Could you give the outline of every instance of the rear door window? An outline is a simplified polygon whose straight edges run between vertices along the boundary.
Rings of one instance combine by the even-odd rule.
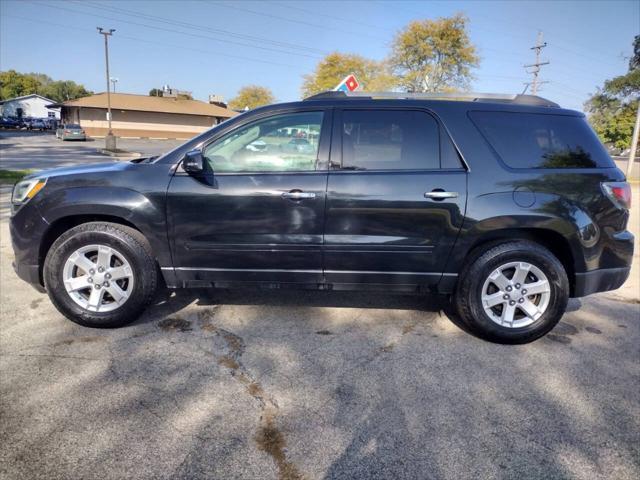
[[[512,112],[485,112],[476,111],[468,113],[472,120],[488,142],[505,164],[512,168],[584,168],[613,167],[614,164],[596,135],[583,117],[551,114],[535,114]]]
[[[344,110],[342,114],[342,170],[419,170],[440,168],[440,137],[438,123],[432,116],[425,112],[404,110]]]

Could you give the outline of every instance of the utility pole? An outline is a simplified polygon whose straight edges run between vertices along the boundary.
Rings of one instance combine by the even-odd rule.
[[[638,108],[635,125],[633,132],[630,152],[627,166],[626,175],[627,180],[629,180],[632,172],[636,154],[640,132],[640,102]]]
[[[532,82],[525,83],[525,92],[530,84],[532,88],[532,94],[536,95],[541,84],[548,83],[548,81],[541,81],[538,77],[542,66],[551,63],[548,61],[541,62],[540,57],[542,49],[546,47],[547,43],[543,41],[543,34],[541,30],[538,33],[536,45],[530,48],[535,51],[535,63],[523,66],[525,69],[530,68],[533,70],[527,72],[533,75]]]
[[[105,53],[106,73],[107,95],[107,109],[108,131],[105,140],[105,150],[116,151],[116,139],[112,131],[111,124],[112,116],[111,112],[110,91],[109,61],[108,48],[108,37],[113,35],[114,29],[105,30],[101,27],[97,27],[98,33],[104,36]]]

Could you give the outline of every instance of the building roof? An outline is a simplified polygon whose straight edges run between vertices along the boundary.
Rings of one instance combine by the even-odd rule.
[[[142,95],[119,93],[111,93],[111,109],[182,114],[229,118],[238,114],[230,109],[196,100],[192,100]],[[104,92],[93,95],[48,106],[107,108],[107,94]]]
[[[54,103],[54,100],[45,97],[41,95],[35,94],[28,94],[30,95],[26,95],[18,97],[11,98],[0,101],[0,104],[2,104],[15,101],[21,101],[25,100],[29,98],[36,97],[40,98],[48,102]]]

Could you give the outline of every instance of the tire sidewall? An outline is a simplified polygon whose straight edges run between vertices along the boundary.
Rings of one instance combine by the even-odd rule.
[[[53,303],[66,317],[82,325],[96,327],[111,327],[124,324],[134,320],[145,307],[145,291],[149,288],[147,277],[144,273],[144,260],[132,245],[119,235],[105,231],[81,231],[73,234],[66,238],[61,237],[51,248],[46,258],[43,275],[46,288]],[[130,265],[134,276],[133,289],[127,301],[121,306],[109,312],[95,312],[86,310],[76,303],[67,292],[64,285],[63,270],[66,262],[72,253],[82,247],[93,244],[110,246],[123,255]]]
[[[524,343],[532,341],[544,335],[556,325],[564,313],[567,305],[569,288],[567,277],[563,267],[557,259],[545,250],[537,248],[528,248],[527,243],[515,248],[507,249],[487,259],[482,255],[468,272],[468,291],[466,292],[468,304],[473,321],[482,334],[491,339],[506,343]],[[503,327],[494,322],[486,313],[482,305],[482,289],[487,278],[495,269],[508,262],[520,261],[535,265],[546,275],[550,285],[550,297],[548,306],[543,315],[537,320],[528,326],[517,328]]]

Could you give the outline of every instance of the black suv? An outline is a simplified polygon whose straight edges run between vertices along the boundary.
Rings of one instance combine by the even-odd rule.
[[[454,310],[465,323],[488,339],[506,343],[530,342],[551,330],[564,313],[568,298],[619,288],[629,275],[634,237],[626,230],[630,204],[630,187],[580,113],[563,109],[540,97],[517,95],[346,94],[330,91],[302,101],[259,108],[226,121],[158,158],[54,170],[32,174],[13,188],[11,228],[17,275],[47,292],[58,310],[73,321],[91,327],[115,327],[133,321],[151,300],[162,280],[168,287],[224,287],[248,283],[272,287],[297,286],[336,290],[362,289],[451,295]]]

